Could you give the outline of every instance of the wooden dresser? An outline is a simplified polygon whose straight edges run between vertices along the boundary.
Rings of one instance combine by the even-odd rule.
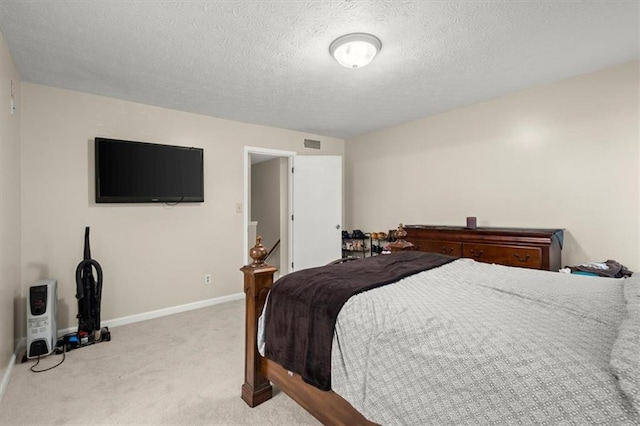
[[[561,253],[563,241],[563,229],[505,228],[481,227],[474,229],[450,226],[406,225],[403,227],[407,233],[406,240],[414,245],[416,250],[428,252],[435,252],[455,256],[472,258],[478,261],[513,266],[537,269],[556,271],[561,268]]]

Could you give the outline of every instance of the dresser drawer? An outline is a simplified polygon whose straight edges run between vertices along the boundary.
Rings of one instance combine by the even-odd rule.
[[[413,242],[416,247],[416,250],[424,252],[430,252],[449,255],[451,256],[462,257],[462,242],[433,241],[427,240],[415,240],[411,242]]]
[[[473,229],[456,226],[415,225],[404,227],[407,235],[404,239],[409,243],[413,243],[415,250],[432,252],[472,258],[483,262],[530,268],[557,271],[562,267],[561,254],[564,231],[560,229],[478,227]]]
[[[538,269],[542,267],[542,252],[541,248],[535,247],[477,244],[463,243],[462,248],[462,256],[474,259],[481,262],[494,263],[510,266],[514,266]]]

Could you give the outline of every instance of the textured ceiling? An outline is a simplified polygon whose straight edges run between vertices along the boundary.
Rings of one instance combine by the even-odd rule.
[[[362,134],[531,87],[634,60],[639,57],[639,1],[282,1],[54,1],[11,1],[0,1],[0,26],[23,81],[31,82],[229,119],[343,138]],[[339,36],[351,32],[369,32],[382,39],[382,51],[369,66],[354,71],[340,66],[328,54],[329,43]]]

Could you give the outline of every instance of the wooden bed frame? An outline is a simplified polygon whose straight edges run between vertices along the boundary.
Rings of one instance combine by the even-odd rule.
[[[282,390],[323,424],[340,425],[374,425],[338,394],[333,391],[323,391],[303,381],[299,375],[288,371],[275,362],[263,357],[258,353],[257,342],[258,319],[262,312],[266,297],[273,283],[273,276],[278,269],[263,262],[268,252],[262,245],[259,235],[256,244],[249,252],[253,262],[239,269],[244,273],[244,290],[246,297],[245,320],[245,377],[241,397],[250,407],[254,407],[270,399],[273,394],[271,382]],[[403,240],[406,235],[401,223],[396,232],[397,241],[391,244],[391,252],[413,249],[413,245]]]

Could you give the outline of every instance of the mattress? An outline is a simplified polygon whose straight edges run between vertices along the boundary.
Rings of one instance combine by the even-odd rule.
[[[356,295],[348,300],[338,315],[332,347],[331,372],[333,389],[370,420],[383,424],[639,424],[640,302],[638,276],[625,279],[597,278],[480,263],[466,258],[405,278],[396,283]]]

